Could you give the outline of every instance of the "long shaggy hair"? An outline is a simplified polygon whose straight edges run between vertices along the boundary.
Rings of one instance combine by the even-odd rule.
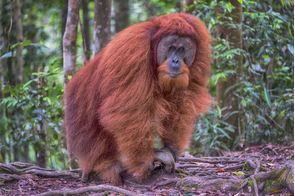
[[[180,153],[189,146],[190,136],[199,114],[204,113],[212,102],[206,86],[211,73],[210,66],[211,62],[210,49],[210,36],[204,24],[197,18],[191,15],[179,13],[181,14],[171,14],[153,18],[149,21],[134,25],[122,31],[84,67],[74,76],[66,88],[65,99],[66,106],[65,113],[65,124],[68,149],[78,160],[79,165],[83,172],[88,173],[92,171],[96,172],[105,180],[115,185],[121,184],[119,169],[123,164],[130,174],[134,174],[139,180],[150,174],[150,166],[154,159],[154,137],[159,136],[164,144],[169,144],[170,148]],[[157,61],[157,50],[158,44],[163,37],[174,34],[190,38],[196,45],[196,53],[193,63],[188,67],[182,62],[182,72],[181,77],[175,79],[167,76],[167,61],[160,66]]]

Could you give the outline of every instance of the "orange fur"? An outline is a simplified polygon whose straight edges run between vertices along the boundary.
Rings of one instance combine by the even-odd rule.
[[[160,87],[163,92],[170,92],[175,89],[173,88],[180,89],[186,89],[189,83],[189,70],[187,66],[182,62],[182,68],[180,72],[180,75],[177,77],[172,78],[172,77],[168,75],[169,71],[168,70],[167,59],[163,64],[159,66],[157,70],[158,74],[158,80]]]
[[[206,86],[211,72],[210,68],[211,60],[209,44],[211,40],[208,31],[202,22],[194,16],[186,14],[171,14],[154,18],[149,21],[134,25],[118,33],[112,41],[72,78],[66,89],[65,98],[66,107],[65,114],[65,125],[67,137],[68,150],[76,157],[83,172],[88,173],[94,170],[105,180],[115,185],[121,184],[118,166],[125,166],[129,173],[133,174],[139,180],[149,175],[154,158],[154,139],[158,134],[165,144],[175,152],[181,153],[188,145],[193,128],[199,114],[205,112],[211,103],[211,99]],[[197,50],[194,62],[188,67],[182,62],[182,75],[178,78],[172,79],[167,77],[167,62],[160,65],[156,62],[157,46],[162,37],[173,34],[190,38],[197,44]]]

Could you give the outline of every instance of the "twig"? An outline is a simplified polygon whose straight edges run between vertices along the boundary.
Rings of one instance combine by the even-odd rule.
[[[172,184],[172,183],[176,184],[179,180],[178,178],[173,178],[175,179],[170,179],[163,182],[157,183],[156,187],[165,186],[169,185],[167,184]]]
[[[73,190],[60,190],[50,191],[36,195],[39,196],[43,196],[68,195],[68,194],[75,195],[81,195],[87,192],[91,192],[93,191],[97,192],[108,191],[114,192],[126,195],[126,196],[130,196],[143,195],[141,194],[136,194],[132,192],[115,186],[105,185],[99,185],[95,186],[92,186],[80,188]]]
[[[243,182],[242,184],[241,182],[241,187],[240,187],[238,192],[242,190],[243,192],[243,188],[248,184],[248,180],[246,178]]]
[[[258,174],[260,170],[260,161],[259,163],[258,159],[256,159],[256,168],[254,172],[254,174]]]
[[[255,169],[257,168],[257,166],[251,159],[247,159],[246,162],[249,163],[250,166]]]
[[[245,164],[237,164],[239,165],[230,166],[222,168],[225,170],[229,170],[238,169],[244,167]]]
[[[248,102],[251,104],[261,111],[263,113],[272,121],[282,130],[289,135],[290,135],[287,131],[282,128],[274,119],[270,116],[261,108],[254,103],[252,102]],[[234,95],[240,98],[242,97],[236,94]]]
[[[276,156],[277,155],[279,154],[273,149],[267,146],[263,148],[260,152],[261,154],[263,150],[264,151],[266,149],[268,149],[274,152]]]
[[[21,185],[18,185],[20,193],[23,194],[22,189],[20,186]]]
[[[179,161],[190,162],[192,161],[195,162],[212,163],[210,164],[226,163],[240,163],[243,161],[241,160],[217,160],[213,161],[215,160],[210,161],[212,160],[207,160],[203,158],[185,158],[181,157],[180,156]]]
[[[179,165],[175,167],[178,169],[193,168],[203,168],[206,166],[201,166],[193,164],[185,164],[183,165]]]
[[[261,111],[270,119],[282,130],[286,133],[289,134],[286,130],[285,130],[271,117],[265,112],[263,112],[265,111],[254,103],[252,102],[249,102]]]
[[[247,44],[245,44],[246,50],[246,52],[249,54],[246,55],[248,59],[250,68],[254,71],[252,64],[251,57],[250,58],[250,53],[249,53]],[[256,84],[256,78],[254,74],[252,72],[253,76],[255,82]]]
[[[263,182],[259,185],[258,189],[259,187],[259,190],[263,190],[265,182]]]
[[[255,192],[256,196],[259,196],[258,189],[256,181],[253,174],[252,176],[251,174],[250,178],[252,179]]]

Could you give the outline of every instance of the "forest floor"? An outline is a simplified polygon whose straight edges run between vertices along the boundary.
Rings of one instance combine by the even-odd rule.
[[[78,170],[70,171],[57,171],[46,169],[30,164],[17,162],[9,164],[0,164],[0,195],[20,195],[24,196],[31,195],[108,195],[112,196],[119,195],[140,195],[163,196],[185,195],[190,196],[194,195],[205,196],[236,196],[243,195],[248,196],[252,195],[279,196],[279,195],[290,196],[294,194],[294,143],[284,146],[280,145],[252,146],[247,148],[243,151],[237,152],[223,152],[223,156],[217,157],[207,157],[197,158],[190,155],[181,158],[175,165],[175,174],[164,174],[162,169],[156,170],[150,178],[140,184],[136,183],[128,174],[123,175],[124,185],[120,187],[112,186],[97,178],[92,177],[88,183],[81,182]]]

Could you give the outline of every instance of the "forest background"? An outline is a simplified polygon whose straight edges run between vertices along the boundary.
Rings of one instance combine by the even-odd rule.
[[[226,1],[214,0],[194,0],[81,0],[80,5],[77,25],[78,31],[75,45],[74,60],[70,65],[73,71],[69,73],[64,72],[63,49],[63,37],[66,27],[68,5],[73,0],[52,0],[48,1],[34,0],[1,0],[0,15],[0,132],[0,162],[7,163],[17,161],[33,163],[43,167],[49,167],[55,169],[69,169],[66,146],[64,142],[63,119],[64,104],[63,99],[64,87],[74,74],[118,32],[130,25],[145,21],[156,15],[161,15],[169,13],[184,12],[190,13],[200,18],[207,26],[212,36],[212,76],[208,86],[215,102],[207,113],[200,118],[195,126],[196,130],[192,138],[191,153],[200,156],[212,156],[221,155],[224,150],[241,150],[256,144],[265,145],[272,143],[285,143],[294,140],[294,1],[284,0],[230,0]],[[92,30],[98,26],[102,26],[108,29],[105,34],[98,34]]]

